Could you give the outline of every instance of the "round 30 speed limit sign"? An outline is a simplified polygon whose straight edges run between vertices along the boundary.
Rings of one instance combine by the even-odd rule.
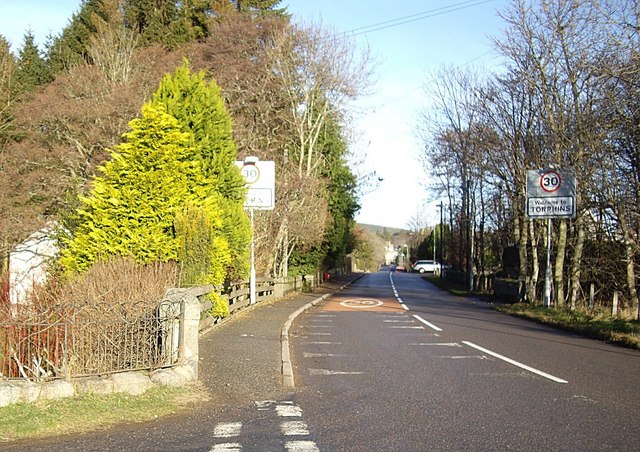
[[[552,193],[557,191],[561,187],[562,183],[562,179],[561,175],[557,172],[553,171],[549,171],[542,174],[540,178],[540,186],[545,192]]]

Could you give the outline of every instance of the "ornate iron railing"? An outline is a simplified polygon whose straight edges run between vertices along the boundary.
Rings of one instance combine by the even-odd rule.
[[[0,378],[21,378],[36,381],[106,374],[124,370],[146,370],[172,366],[177,362],[179,325],[180,321],[180,302],[163,301],[154,308],[149,308],[149,303],[120,305],[82,304],[70,306],[47,306],[44,310],[34,306],[13,306],[0,314]]]

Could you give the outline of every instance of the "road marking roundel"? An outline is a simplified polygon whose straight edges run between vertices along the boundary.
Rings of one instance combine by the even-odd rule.
[[[382,301],[374,299],[349,299],[341,302],[340,301],[340,305],[344,307],[364,309],[372,308],[377,307],[383,305]]]
[[[550,193],[557,191],[561,187],[562,183],[562,177],[558,172],[554,171],[549,171],[542,174],[540,178],[540,185],[543,190]]]

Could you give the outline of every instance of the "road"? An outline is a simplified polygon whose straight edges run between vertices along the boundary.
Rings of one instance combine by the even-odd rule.
[[[296,317],[289,331],[291,357],[294,368],[295,389],[285,388],[276,383],[279,357],[270,355],[278,348],[280,328],[293,308],[288,303],[306,304],[318,295],[313,295],[248,311],[241,320],[228,322],[200,341],[212,358],[202,365],[202,378],[207,387],[217,388],[210,402],[199,405],[187,413],[147,423],[119,426],[101,432],[1,445],[0,449],[19,451],[228,451],[275,452],[501,450],[636,451],[640,442],[640,398],[637,393],[640,370],[640,352],[588,340],[495,312],[485,303],[458,298],[436,288],[416,274],[380,272],[367,275]]]
[[[485,303],[469,301],[444,293],[415,274],[381,272],[364,276],[347,290],[300,316],[290,332],[297,390],[295,400],[302,410],[309,430],[319,450],[330,451],[523,450],[637,450],[640,443],[640,398],[637,393],[640,370],[640,353],[581,338],[501,314],[490,309]]]

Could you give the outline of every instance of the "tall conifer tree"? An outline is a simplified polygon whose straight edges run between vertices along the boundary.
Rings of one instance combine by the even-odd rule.
[[[244,181],[235,165],[237,149],[233,139],[231,118],[225,107],[218,85],[213,81],[207,81],[202,71],[197,74],[192,73],[186,62],[173,73],[166,76],[161,83],[153,98],[153,104],[162,106],[181,123],[184,130],[190,132],[195,159],[202,168],[209,193],[214,196],[222,196],[223,218],[223,230],[231,249],[233,258],[229,270],[229,278],[234,279],[246,276],[248,260],[248,245],[250,238],[250,228],[246,215],[243,210],[244,196]]]
[[[131,131],[125,134],[125,141],[111,153],[111,158],[100,168],[102,175],[94,179],[90,195],[82,200],[82,208],[78,211],[77,226],[72,232],[72,236],[65,241],[60,264],[71,273],[88,269],[94,262],[114,256],[130,256],[142,263],[177,260],[180,254],[180,238],[174,233],[174,221],[189,204],[202,206],[211,218],[219,218],[221,213],[217,198],[204,190],[206,185],[199,163],[193,160],[193,150],[189,133],[184,130],[175,118],[164,112],[162,108],[146,105],[142,112],[142,117],[131,121]],[[226,252],[216,258],[226,263],[229,258]],[[220,229],[222,222],[213,220],[213,227]]]
[[[51,73],[48,66],[36,44],[34,36],[31,31],[27,31],[24,37],[23,44],[18,53],[17,70],[17,80],[20,87],[21,91],[31,91],[36,87],[43,84],[49,83],[52,79]]]

